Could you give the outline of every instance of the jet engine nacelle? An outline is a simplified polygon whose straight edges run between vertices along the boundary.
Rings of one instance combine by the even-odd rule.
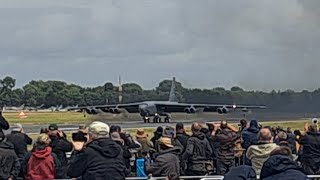
[[[221,108],[218,108],[217,111],[219,114],[227,114],[229,111],[229,109],[225,107]]]
[[[110,108],[109,111],[110,113],[115,114],[120,114],[121,112],[121,110],[117,108]]]
[[[184,111],[189,114],[197,113],[195,112],[197,111],[196,108],[192,107],[188,108],[185,108]]]
[[[96,109],[92,108],[87,108],[86,110],[87,114],[97,114],[98,112]]]

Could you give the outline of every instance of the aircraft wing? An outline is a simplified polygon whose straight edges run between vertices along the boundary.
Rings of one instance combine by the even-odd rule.
[[[102,105],[87,106],[77,107],[72,107],[67,110],[72,111],[86,111],[84,112],[93,111],[91,112],[96,111],[110,112],[115,109],[118,109],[120,111],[123,109],[130,113],[138,113],[139,111],[139,105],[142,103],[130,103],[126,104],[120,104]]]
[[[154,104],[156,105],[160,112],[169,112],[167,113],[174,112],[190,112],[190,113],[202,111],[203,112],[219,112],[219,110],[223,111],[227,111],[226,112],[232,109],[234,110],[236,109],[240,109],[246,111],[252,109],[266,109],[266,106],[256,106],[244,105],[224,104],[197,104],[179,103],[158,103]]]

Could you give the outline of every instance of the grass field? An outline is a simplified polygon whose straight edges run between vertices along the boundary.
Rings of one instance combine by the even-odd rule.
[[[19,116],[19,112],[11,112],[9,113],[3,113],[3,116],[7,119],[9,123],[33,124],[48,124],[53,123],[62,124],[83,123],[87,121],[88,121],[89,117],[84,117],[82,113],[70,112],[32,112],[26,113],[27,117],[28,118],[20,119]]]

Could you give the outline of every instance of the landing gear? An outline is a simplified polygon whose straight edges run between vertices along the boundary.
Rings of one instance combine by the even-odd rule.
[[[165,123],[169,123],[170,121],[170,117],[168,116],[166,116],[164,120],[165,120]]]
[[[150,123],[150,118],[149,117],[145,117],[143,118],[144,122],[145,123]]]
[[[157,116],[154,116],[153,121],[153,123],[161,123],[161,117],[159,115],[155,115]]]

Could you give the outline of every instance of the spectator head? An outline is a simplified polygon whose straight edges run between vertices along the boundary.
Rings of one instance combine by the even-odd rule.
[[[191,127],[192,132],[195,133],[196,132],[200,132],[200,131],[202,128],[201,124],[196,122],[194,122]]]
[[[301,136],[301,132],[298,130],[294,130],[294,135],[299,136]]]
[[[88,128],[89,134],[89,139],[92,140],[96,139],[109,137],[109,133],[110,129],[108,125],[105,123],[99,121],[96,121],[92,122],[89,126],[89,130]]]
[[[272,134],[268,128],[262,128],[259,132],[258,136],[259,138],[259,142],[271,143],[273,142],[273,138]]]
[[[38,150],[44,149],[45,147],[49,146],[49,145],[51,141],[48,135],[48,134],[43,133],[38,136],[34,145],[34,147]]]
[[[163,137],[167,137],[172,138],[175,136],[175,131],[173,127],[167,126],[166,126],[163,132]]]
[[[110,133],[112,134],[110,135],[112,140],[122,145],[124,145],[124,140],[123,140],[118,132],[112,132],[114,133]]]
[[[45,133],[46,135],[49,131],[48,128],[41,128],[40,130],[40,134]]]
[[[258,128],[259,125],[257,120],[253,119],[250,121],[250,127]]]
[[[161,137],[159,140],[159,144],[163,150],[168,149],[174,147],[172,144],[172,142],[171,138],[165,137]]]
[[[227,121],[226,120],[222,120],[221,123],[220,128],[222,129],[226,129],[227,127]]]
[[[144,130],[145,129],[137,129],[136,136],[136,138],[147,138],[148,136],[147,132],[146,134]]]
[[[156,130],[157,131],[153,132],[161,136],[163,135],[163,127],[159,126],[159,128],[158,126]]]
[[[184,131],[184,124],[182,123],[177,123],[176,125],[176,129],[177,133],[179,131]]]
[[[56,124],[50,124],[48,128],[49,131],[54,131],[58,130],[58,125]]]
[[[23,128],[21,124],[19,123],[15,124],[14,124],[10,127],[12,128],[12,132],[22,132],[23,130]]]
[[[313,124],[311,125],[309,125],[308,130],[309,132],[313,133],[317,133],[318,131],[318,129],[317,125]]]
[[[290,148],[289,147],[281,146],[273,150],[270,154],[270,156],[275,155],[282,155],[287,156],[292,158],[292,153]]]
[[[277,136],[278,136],[279,141],[287,141],[288,137],[286,132],[282,131],[280,131]]]
[[[48,133],[49,137],[57,137],[58,135],[58,125],[56,124],[50,124],[48,127]]]
[[[120,134],[121,133],[121,129],[120,126],[114,125],[113,124],[110,128],[110,134],[114,132],[118,132]]]
[[[202,127],[200,131],[201,132],[205,134],[206,134],[210,133],[210,130],[208,128]]]
[[[292,133],[291,127],[287,127],[287,133]]]
[[[246,126],[247,128],[247,121],[245,119],[241,119],[240,122],[241,127],[245,128]]]

